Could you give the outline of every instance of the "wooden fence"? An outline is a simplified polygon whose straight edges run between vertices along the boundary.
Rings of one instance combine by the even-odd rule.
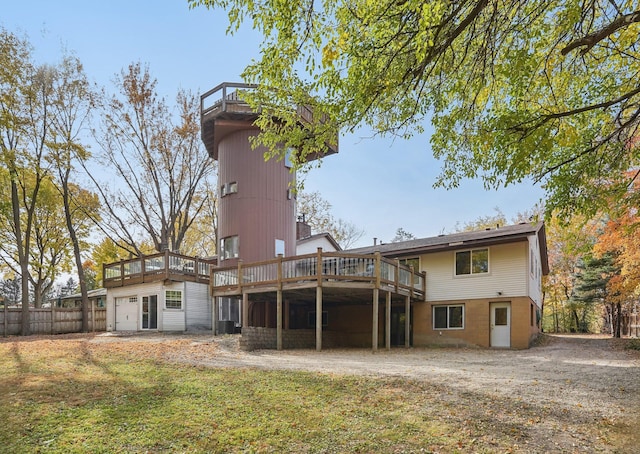
[[[31,334],[54,334],[77,333],[82,331],[82,308],[30,308],[30,326]],[[0,310],[0,336],[17,335],[21,334],[22,320],[22,308],[5,308]],[[106,308],[93,308],[89,312],[89,331],[106,331]]]

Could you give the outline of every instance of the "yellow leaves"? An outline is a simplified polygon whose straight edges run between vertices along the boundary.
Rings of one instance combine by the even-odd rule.
[[[339,54],[336,45],[335,40],[332,39],[323,47],[322,52],[322,64],[325,68],[332,67],[334,62],[337,58]]]

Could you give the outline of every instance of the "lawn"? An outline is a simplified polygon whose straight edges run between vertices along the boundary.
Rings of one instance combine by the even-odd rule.
[[[232,368],[207,368],[173,363],[166,360],[166,350],[171,347],[136,343],[124,344],[98,344],[89,342],[89,337],[76,336],[68,338],[15,338],[0,342],[0,450],[4,453],[39,452],[190,452],[528,452],[534,450],[522,427],[502,416],[468,405],[459,405],[448,397],[450,390],[424,382],[401,379]],[[605,430],[599,423],[594,421],[594,430]]]

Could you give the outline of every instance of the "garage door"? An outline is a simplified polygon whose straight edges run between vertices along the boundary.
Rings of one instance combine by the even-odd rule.
[[[116,298],[116,308],[115,312],[116,320],[116,324],[115,331],[138,331],[138,325],[137,321],[138,317],[138,302],[137,297]]]

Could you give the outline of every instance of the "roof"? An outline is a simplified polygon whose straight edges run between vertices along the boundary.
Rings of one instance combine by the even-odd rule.
[[[327,241],[333,245],[337,251],[341,251],[342,249],[335,239],[329,233],[325,232],[326,233],[321,233],[315,234],[305,238],[298,239],[296,243],[298,245],[314,241],[321,238],[325,237]]]
[[[543,222],[523,223],[507,226],[499,226],[495,228],[468,232],[463,232],[398,242],[380,244],[348,250],[348,252],[367,254],[378,252],[384,257],[404,257],[412,255],[442,251],[523,241],[533,235],[538,235],[543,274],[548,274],[549,270],[547,253],[545,228]]]
[[[107,288],[97,288],[99,289],[88,290],[87,293],[88,298],[96,298],[106,296],[107,292]],[[63,300],[75,299],[79,299],[82,297],[81,293],[76,293],[74,294],[69,295],[59,298]]]

